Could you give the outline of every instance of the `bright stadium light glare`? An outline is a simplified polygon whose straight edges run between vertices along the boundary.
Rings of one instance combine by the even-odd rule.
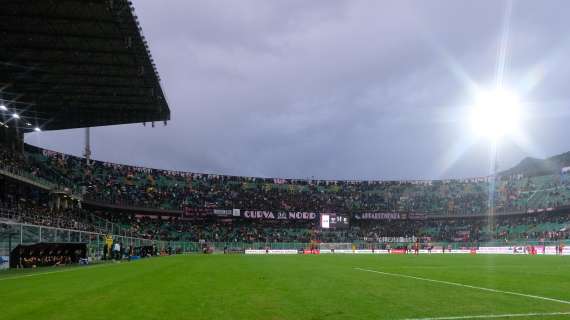
[[[0,110],[5,111],[7,111],[8,110],[6,106],[4,104],[0,104]]]
[[[20,119],[20,117],[17,113],[13,113],[15,114],[12,114],[12,118],[16,119]]]
[[[472,108],[471,119],[472,128],[476,135],[485,137],[495,141],[500,139],[507,135],[512,134],[516,131],[519,125],[521,116],[521,108],[519,98],[513,93],[509,91],[501,89],[480,93],[476,99],[476,101]]]
[[[41,129],[39,127],[35,127],[34,130],[36,132],[41,132]]]

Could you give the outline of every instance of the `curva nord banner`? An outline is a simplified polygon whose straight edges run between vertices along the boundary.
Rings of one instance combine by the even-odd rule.
[[[183,210],[183,217],[187,218],[214,217],[242,217],[246,219],[273,220],[315,220],[319,215],[318,213],[310,212],[278,212],[268,211],[252,210],[230,209],[197,208],[189,207],[185,207]]]
[[[219,217],[241,217],[246,219],[269,220],[315,220],[324,215],[328,215],[332,217],[341,217],[347,215],[340,215],[336,213],[295,212],[291,212],[254,210],[230,209],[217,209],[204,207],[200,208],[190,207],[183,207],[183,217],[188,218]],[[424,220],[428,217],[426,213],[410,213],[388,212],[366,212],[364,213],[357,213],[352,216],[356,220]]]
[[[248,219],[264,219],[287,220],[315,220],[319,214],[311,212],[282,212],[260,211],[250,211],[246,210],[242,212],[242,217]]]

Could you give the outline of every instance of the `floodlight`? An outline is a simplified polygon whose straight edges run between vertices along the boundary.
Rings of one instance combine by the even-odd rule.
[[[6,106],[4,104],[0,104],[0,110],[5,111],[7,111],[8,110]]]
[[[35,127],[34,130],[36,132],[41,132],[41,129],[39,127]]]
[[[478,135],[486,137],[495,141],[509,134],[514,133],[518,126],[520,121],[520,102],[517,96],[513,93],[502,89],[485,92],[479,94],[472,109],[471,117],[471,121],[474,132]]]
[[[20,115],[17,114],[17,113],[13,113],[15,114],[12,114],[12,118],[16,119],[20,119]]]

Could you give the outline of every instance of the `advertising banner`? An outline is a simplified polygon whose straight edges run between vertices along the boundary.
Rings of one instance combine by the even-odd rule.
[[[326,214],[321,214],[321,228],[325,229],[329,229],[330,227],[330,215]]]
[[[245,254],[258,254],[256,255],[263,254],[298,254],[298,250],[251,250],[247,249],[249,250],[245,250]]]
[[[477,250],[477,254],[526,254],[525,249],[524,247],[520,246],[510,246],[506,247],[481,247]]]
[[[408,219],[413,220],[426,220],[427,218],[427,214],[425,213],[409,213],[408,215]]]
[[[562,248],[562,252],[559,252],[559,246],[557,249],[557,246],[548,246],[544,247],[545,246],[538,248],[538,254],[553,255],[570,255],[570,247],[566,246]]]
[[[214,209],[213,212],[214,215],[219,216],[232,216],[233,214],[233,210],[232,210]]]
[[[355,213],[354,218],[358,220],[398,220],[402,219],[402,217],[400,213],[386,212],[376,212],[374,213],[366,213],[356,214]]]
[[[7,269],[9,268],[9,257],[7,256],[0,256],[0,270]]]
[[[423,220],[427,219],[427,213],[410,213],[388,212],[368,212],[364,213],[359,213],[354,215],[355,220],[407,220],[405,219],[414,220]]]
[[[209,208],[202,208],[184,207],[183,212],[184,217],[189,218],[202,217],[209,216],[213,214],[213,209]]]
[[[376,249],[357,249],[353,250],[347,249],[328,249],[320,250],[316,249],[312,250],[307,249],[293,250],[245,250],[246,254],[318,254],[396,254],[401,255],[414,253],[407,253],[405,249],[394,249],[390,250]],[[531,254],[523,247],[516,247],[480,247],[479,249],[471,248],[454,249],[450,251],[446,250],[445,254],[469,254],[473,255],[478,254],[503,254],[507,255],[526,254]],[[421,254],[442,254],[441,248],[436,248],[431,251],[422,248],[419,252]],[[545,247],[545,254],[550,255],[555,255],[555,247]],[[565,248],[562,255],[570,255],[570,251]],[[542,247],[537,250],[537,254],[542,254]]]

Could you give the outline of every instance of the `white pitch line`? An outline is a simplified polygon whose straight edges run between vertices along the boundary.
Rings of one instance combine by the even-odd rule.
[[[87,266],[77,266],[72,268],[55,271],[43,272],[38,271],[37,273],[33,273],[22,275],[14,276],[12,277],[0,278],[0,281],[11,280],[15,280],[30,277],[40,276],[45,275],[69,272],[81,270],[93,269],[107,266],[120,265],[122,264],[106,263],[104,264],[95,265]]]
[[[570,315],[570,312],[554,312],[552,313],[538,313],[516,314],[489,315],[460,316],[441,317],[421,318],[414,318],[402,319],[405,320],[452,320],[475,319],[482,319],[505,318],[529,317],[543,317],[563,315]]]
[[[563,300],[533,295],[515,292],[475,286],[452,282],[432,279],[413,276],[402,274],[385,272],[355,267],[354,269],[362,271],[380,274],[388,276],[405,278],[442,284],[453,286],[468,288],[484,291],[504,294],[517,296],[536,299],[554,302],[570,305],[570,301]]]
[[[137,261],[132,261],[128,262],[111,263],[111,262],[106,263],[94,264],[83,266],[76,266],[72,268],[55,271],[43,272],[38,271],[37,273],[33,273],[22,275],[12,277],[0,278],[0,281],[9,280],[14,280],[24,278],[57,273],[70,272],[80,270],[91,269],[108,266],[114,266],[127,265],[137,263]],[[162,259],[173,257],[174,256],[166,256],[164,257],[159,257]]]

